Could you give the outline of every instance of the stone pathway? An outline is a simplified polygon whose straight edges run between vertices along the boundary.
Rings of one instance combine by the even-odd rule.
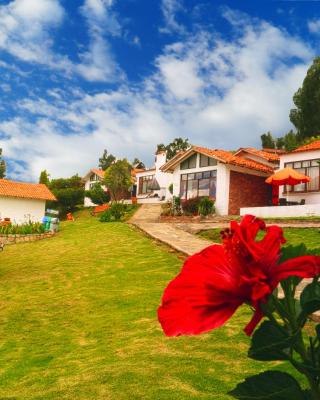
[[[208,246],[212,245],[212,242],[201,238],[199,238],[188,232],[179,228],[176,224],[166,223],[160,223],[159,220],[161,209],[161,205],[155,204],[143,204],[131,219],[129,222],[145,232],[146,233],[153,238],[166,244],[178,251],[188,256],[200,251]]]

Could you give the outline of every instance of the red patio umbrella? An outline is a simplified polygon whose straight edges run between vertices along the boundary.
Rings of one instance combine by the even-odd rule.
[[[273,204],[278,204],[279,196],[279,186],[288,185],[292,186],[303,183],[310,182],[311,178],[291,168],[287,167],[278,171],[266,179],[265,182],[273,186],[272,191],[272,200]]]

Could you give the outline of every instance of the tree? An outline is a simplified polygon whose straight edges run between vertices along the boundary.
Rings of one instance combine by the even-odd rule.
[[[169,160],[175,156],[179,151],[183,151],[187,150],[190,146],[188,139],[179,138],[175,138],[172,142],[165,146],[163,143],[157,145],[157,152],[162,151],[166,151],[167,159],[168,160]]]
[[[291,151],[297,148],[299,144],[298,136],[291,130],[283,137],[284,147],[284,149],[287,151]]]
[[[114,163],[116,159],[116,157],[111,154],[108,154],[108,152],[105,148],[103,154],[101,158],[99,158],[99,168],[103,170],[104,171]]]
[[[290,111],[290,119],[294,126],[296,127],[299,140],[315,136],[320,133],[320,56],[314,59],[313,63],[309,69],[301,87],[293,96],[293,101],[296,107]]]
[[[48,174],[46,170],[42,170],[44,171],[41,171],[39,179],[39,183],[44,184],[47,186],[49,186],[50,181],[49,178],[50,174]]]
[[[137,158],[136,157],[132,163],[132,167],[138,169],[145,169],[145,164]]]
[[[2,157],[2,148],[0,148],[0,179],[1,179],[5,178],[6,174],[6,163],[4,159]]]
[[[83,185],[82,179],[77,175],[75,175],[70,178],[64,178],[54,179],[50,181],[49,186],[50,189],[57,199],[57,202],[50,202],[48,205],[49,208],[57,208],[62,215],[75,210],[78,206],[83,204],[85,192]]]
[[[122,199],[127,197],[130,188],[132,184],[131,177],[131,166],[126,159],[117,161],[108,168],[105,173],[105,182],[107,187],[110,192],[112,200],[118,201]]]
[[[110,200],[110,196],[108,192],[104,191],[100,183],[96,182],[92,187],[90,190],[85,191],[85,196],[89,198],[94,204],[101,205],[109,202]]]
[[[261,135],[261,138],[262,148],[269,148],[274,149],[275,147],[275,140],[272,135],[270,131],[268,131],[268,132]]]

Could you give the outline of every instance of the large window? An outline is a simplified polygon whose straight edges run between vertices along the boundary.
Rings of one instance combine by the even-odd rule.
[[[304,161],[298,161],[289,163],[285,163],[284,167],[289,167],[294,169],[297,171],[310,177],[311,181],[307,183],[304,183],[293,186],[286,186],[284,191],[295,192],[305,192],[320,191],[320,160],[306,160]]]
[[[196,168],[197,156],[197,154],[194,154],[181,163],[180,168],[182,170],[190,169],[195,168]]]
[[[150,176],[145,176],[139,177],[139,194],[145,194],[150,193],[153,191],[147,187],[150,181],[154,178],[154,175],[148,175]]]
[[[90,181],[98,181],[99,179],[97,175],[93,173],[94,174],[90,175]]]
[[[216,196],[216,177],[217,173],[215,169],[214,171],[208,171],[196,173],[183,174],[181,175],[180,190],[180,199],[184,200],[197,197],[202,197],[207,196],[215,198]]]
[[[202,154],[200,154],[200,167],[216,166],[217,164],[217,160],[213,159],[215,158],[208,157]]]

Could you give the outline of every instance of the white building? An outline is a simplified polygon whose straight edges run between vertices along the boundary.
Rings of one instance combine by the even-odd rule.
[[[307,183],[300,184],[293,186],[280,186],[279,195],[281,202],[281,197],[287,205],[282,205],[271,207],[245,208],[241,209],[241,216],[249,213],[263,218],[270,217],[291,217],[314,216],[320,216],[320,140],[318,140],[300,147],[293,151],[285,153],[280,155],[280,169],[287,167],[294,169],[310,177],[311,181]]]
[[[85,186],[85,190],[90,190],[96,183],[100,183],[101,184],[104,178],[105,171],[98,169],[91,169],[83,178],[83,179]],[[84,206],[86,207],[90,207],[95,206],[94,202],[93,204],[90,198],[86,197],[84,199]],[[101,185],[104,190],[107,188],[103,185]]]
[[[0,179],[0,217],[2,221],[5,218],[10,218],[11,222],[15,224],[21,224],[29,221],[36,222],[41,222],[45,214],[46,200],[57,200],[51,192],[44,184],[37,184],[20,182],[16,182],[4,179]]]
[[[172,196],[169,190],[169,187],[172,182],[172,173],[167,173],[161,170],[161,167],[165,165],[166,161],[166,151],[161,151],[156,153],[155,158],[155,164],[152,168],[141,171],[135,173],[136,186],[135,190],[138,203],[153,203],[164,202],[170,199]],[[152,189],[152,185],[158,185],[158,189]]]
[[[161,167],[161,172],[171,173],[173,185],[173,196],[179,196],[182,201],[190,198],[207,196],[215,200],[216,212],[221,215],[226,215],[239,214],[241,207],[249,207],[266,205],[271,199],[271,191],[269,185],[265,184],[265,179],[272,174],[279,159],[277,155],[271,155],[267,152],[254,149],[241,149],[235,154],[229,151],[213,149],[213,150],[196,146],[191,146],[187,151],[181,152],[174,157]]]

